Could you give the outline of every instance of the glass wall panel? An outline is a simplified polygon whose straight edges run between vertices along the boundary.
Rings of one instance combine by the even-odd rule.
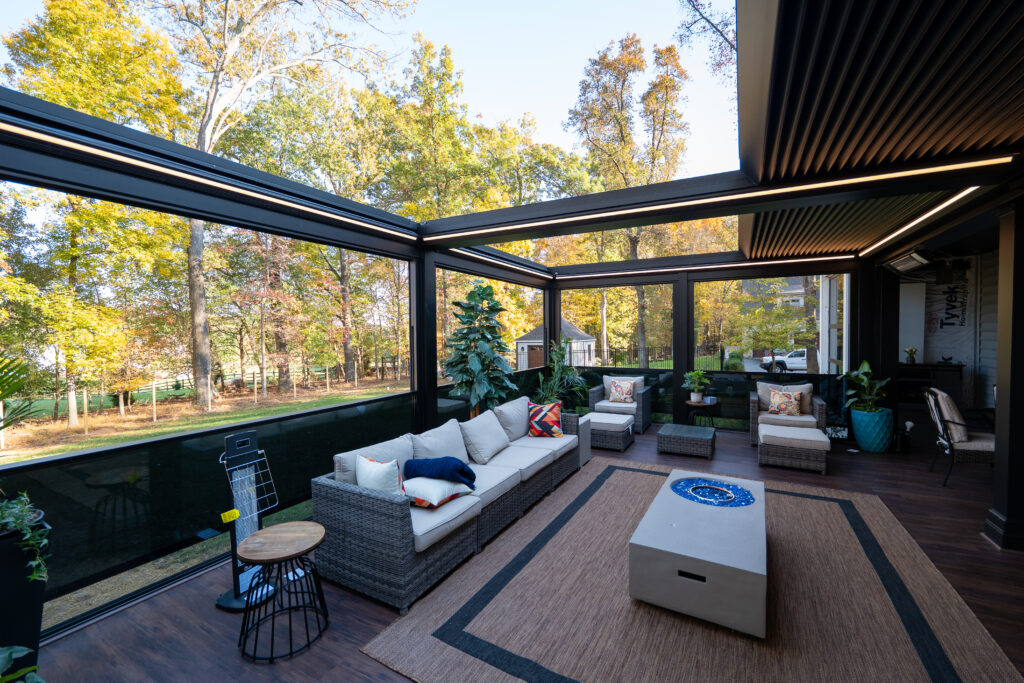
[[[646,386],[652,387],[652,404],[653,420],[657,422],[671,422],[672,415],[673,321],[672,296],[673,288],[671,284],[563,290],[561,298],[563,321],[563,337],[569,336],[570,354],[573,365],[578,367],[590,386],[597,386],[604,374],[643,374]]]
[[[749,428],[749,396],[759,380],[787,384],[813,383],[815,395],[825,399],[828,409],[828,425],[834,427],[844,425],[842,383],[835,378],[847,368],[848,331],[846,313],[846,296],[849,289],[849,275],[834,274],[794,277],[694,282],[694,335],[693,368],[706,371],[712,384],[704,394],[715,398],[716,404],[705,412],[714,427],[745,430]]]
[[[506,310],[498,316],[503,328],[502,339],[510,350],[504,356],[512,369],[517,371],[544,366],[543,290],[466,274],[445,269],[437,269],[437,311],[438,375],[442,383],[447,381],[440,364],[448,357],[448,341],[454,331],[460,324],[455,316],[456,311],[455,302],[464,301],[467,294],[478,282],[492,287],[496,298]]]
[[[29,381],[7,410],[30,404],[31,416],[4,432],[0,463],[89,449],[409,391],[409,265],[402,261],[65,194],[1,183],[0,198],[0,354],[21,359],[28,365]],[[201,232],[204,243],[189,269],[189,235]]]

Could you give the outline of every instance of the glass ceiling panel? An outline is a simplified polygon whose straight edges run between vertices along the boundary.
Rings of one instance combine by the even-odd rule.
[[[738,216],[727,216],[690,221],[540,238],[494,244],[490,246],[517,256],[530,259],[545,266],[563,266],[673,256],[716,253],[738,250]]]
[[[332,3],[322,16],[301,3],[277,3],[260,22],[251,16],[259,3],[215,3],[200,19],[182,14],[178,3],[90,3],[88,12],[73,12],[63,3],[23,0],[0,16],[0,82],[13,89],[420,221],[738,169],[735,0],[708,0],[697,9],[680,0],[650,0],[639,13],[610,0],[526,0],[512,5],[449,0],[423,0],[410,8],[401,3],[370,3],[365,17],[345,3]],[[235,50],[222,33],[222,26],[256,26]],[[334,53],[337,33],[345,33],[344,49]],[[210,81],[213,72],[225,74],[221,82]]]

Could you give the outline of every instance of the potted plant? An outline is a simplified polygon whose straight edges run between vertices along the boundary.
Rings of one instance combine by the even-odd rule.
[[[461,325],[448,339],[449,357],[441,364],[445,374],[453,380],[452,394],[464,396],[469,401],[471,416],[478,415],[481,405],[486,409],[492,408],[518,389],[509,379],[512,369],[502,355],[512,351],[501,338],[502,328],[497,315],[506,310],[495,298],[493,287],[479,283],[467,294],[466,301],[453,302],[457,310],[455,317]]]
[[[28,648],[13,646],[0,647],[0,683],[5,683],[19,680],[23,683],[45,683],[41,677],[33,672],[39,668],[35,664],[26,666],[9,673],[5,673],[14,665],[14,661],[23,657],[31,652]]]
[[[540,379],[538,390],[534,393],[534,400],[538,403],[551,403],[562,400],[564,409],[575,409],[579,403],[584,401],[586,393],[586,382],[572,366],[566,363],[567,349],[570,341],[566,336],[561,343],[552,342],[549,355],[548,374]]]
[[[906,355],[906,364],[916,364],[916,354],[918,350],[916,347],[905,347],[904,352]]]
[[[12,658],[8,664],[20,674],[34,670],[37,655],[47,569],[44,561],[49,528],[43,523],[43,512],[33,507],[25,492],[9,500],[0,490],[0,605],[3,605],[5,618],[0,619],[0,645],[6,649],[0,659]],[[7,400],[24,386],[28,373],[26,365],[19,360],[0,358],[0,401]],[[23,402],[6,412],[0,423],[1,431],[30,413],[30,404]]]
[[[850,409],[852,427],[856,441],[861,449],[870,452],[883,452],[887,450],[892,440],[893,414],[891,409],[878,406],[877,402],[886,395],[881,389],[891,380],[873,378],[871,367],[867,361],[863,361],[858,369],[843,375],[845,379],[856,384],[858,388],[848,389],[846,393],[849,398],[844,405]]]
[[[703,393],[704,389],[710,386],[710,381],[702,370],[695,370],[686,373],[684,382],[681,387],[690,390],[690,400],[698,403],[703,401]]]

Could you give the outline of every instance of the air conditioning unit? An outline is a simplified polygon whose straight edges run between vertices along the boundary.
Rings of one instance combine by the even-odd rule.
[[[928,265],[932,262],[918,251],[913,251],[884,264],[889,268],[900,273],[905,273]]]

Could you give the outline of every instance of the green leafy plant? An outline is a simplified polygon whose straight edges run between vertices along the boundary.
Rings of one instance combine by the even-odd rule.
[[[711,382],[706,376],[705,372],[701,370],[695,370],[686,373],[684,382],[681,387],[700,394],[706,387],[710,386]]]
[[[10,499],[0,499],[0,532],[14,531],[21,535],[18,545],[32,555],[26,566],[30,570],[29,580],[46,581],[49,576],[45,562],[45,553],[48,543],[48,528],[41,523],[42,512],[32,505],[26,492],[21,492],[18,497]]]
[[[25,363],[17,359],[0,357],[0,401],[6,401],[23,388],[28,378],[28,370]],[[29,416],[32,411],[31,403],[27,401],[22,401],[12,406],[6,404],[3,418],[0,422],[0,430],[4,429]]]
[[[501,354],[512,351],[501,338],[502,326],[497,316],[506,310],[495,298],[493,288],[488,285],[478,284],[467,293],[466,301],[453,302],[457,310],[455,316],[461,326],[454,331],[448,340],[451,355],[442,363],[443,371],[454,381],[453,393],[467,395],[473,413],[481,407],[492,408],[518,389],[509,379],[513,371]]]
[[[913,360],[915,357],[918,350],[916,347],[906,347],[904,350],[908,360]]]
[[[563,337],[562,344],[551,342],[548,367],[549,375],[541,378],[538,389],[534,395],[534,400],[538,403],[551,403],[561,400],[564,406],[570,408],[575,408],[578,403],[583,401],[586,393],[586,382],[572,366],[566,362],[567,351],[570,341],[567,337]]]
[[[5,673],[12,665],[15,659],[22,657],[31,652],[29,648],[17,646],[4,646],[0,648],[0,683],[7,683],[21,680],[25,683],[45,683],[41,677],[34,673],[39,667],[35,665],[26,667],[11,673]]]
[[[847,408],[851,407],[864,412],[877,412],[881,409],[877,405],[878,400],[884,398],[885,392],[881,389],[889,382],[891,378],[875,379],[868,361],[863,361],[857,370],[845,373],[842,377],[859,386],[855,389],[848,389],[846,393],[849,398],[843,406]]]

